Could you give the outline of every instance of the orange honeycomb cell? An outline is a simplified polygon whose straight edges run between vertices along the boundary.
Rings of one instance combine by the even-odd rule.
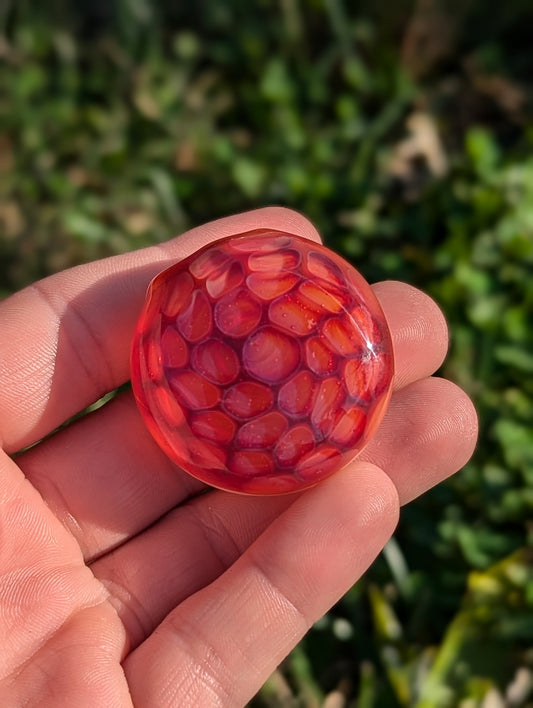
[[[314,398],[314,394],[317,387],[314,377],[310,371],[305,368],[299,371],[293,377],[280,387],[277,398],[279,407],[290,416],[308,416],[312,409]]]
[[[232,415],[236,418],[247,420],[251,419],[267,410],[272,406],[274,399],[270,388],[263,384],[251,381],[243,381],[227,389],[223,401],[223,407]]]

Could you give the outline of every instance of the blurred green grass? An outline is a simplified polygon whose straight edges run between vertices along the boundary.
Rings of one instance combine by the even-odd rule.
[[[436,706],[533,705],[533,568],[531,552],[533,487],[533,154],[531,3],[519,0],[489,9],[479,0],[351,3],[346,0],[263,0],[251,4],[206,0],[195,5],[141,0],[36,3],[29,0],[4,0],[0,10],[0,287],[3,296],[60,268],[164,240],[187,228],[225,214],[276,202],[307,213],[331,247],[351,259],[369,280],[404,279],[431,293],[445,310],[453,341],[443,372],[472,394],[481,418],[481,435],[475,458],[459,475],[406,508],[396,536],[365,578],[311,631],[253,702],[258,706]]]

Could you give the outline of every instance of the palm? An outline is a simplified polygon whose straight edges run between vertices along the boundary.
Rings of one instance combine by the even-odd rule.
[[[246,498],[213,490],[206,494],[201,484],[173,469],[145,431],[129,391],[18,456],[20,468],[3,452],[0,465],[0,609],[0,635],[7,638],[0,647],[0,695],[3,705],[180,706],[244,704],[311,624],[335,602],[364,571],[387,540],[396,524],[398,500],[407,501],[458,469],[471,454],[476,434],[475,413],[464,394],[446,381],[428,378],[441,363],[447,343],[442,317],[428,299],[407,286],[391,282],[376,287],[393,331],[396,360],[396,392],[378,436],[355,464],[304,494],[274,498]],[[147,280],[172,257],[180,257],[215,237],[210,225],[183,236],[163,249],[142,252],[62,274],[3,303],[0,343],[0,433],[6,452],[13,452],[42,438],[90,402],[127,380],[129,339]],[[218,237],[266,225],[316,237],[310,225],[297,215],[275,208],[229,218],[217,224]]]
[[[3,568],[18,568],[22,576],[16,585],[2,577],[2,601],[0,619],[4,640],[0,656],[3,680],[0,684],[1,705],[99,705],[119,706],[128,705],[128,690],[120,664],[121,654],[124,649],[124,632],[119,619],[109,602],[104,587],[84,564],[82,553],[77,543],[27,484],[23,483],[19,485],[19,494],[4,502],[3,523],[8,529],[11,523],[15,528],[24,520],[24,533],[10,536],[10,541],[2,556]],[[13,464],[9,475],[21,478]]]

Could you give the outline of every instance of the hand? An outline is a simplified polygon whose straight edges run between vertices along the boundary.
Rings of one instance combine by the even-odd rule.
[[[472,453],[477,433],[476,415],[467,396],[451,382],[431,377],[441,363],[447,350],[447,330],[442,314],[428,297],[406,284],[388,281],[374,286],[392,329],[396,361],[395,394],[376,437],[356,461],[318,486],[297,495],[264,498],[233,495],[215,490],[203,494],[203,485],[175,468],[160,451],[144,427],[129,391],[70,425],[57,429],[75,414],[128,380],[130,338],[149,279],[165,267],[214,239],[266,225],[318,240],[318,234],[302,216],[284,209],[270,208],[223,219],[193,230],[163,245],[78,267],[46,279],[0,303],[0,613],[0,704],[9,708],[23,705],[91,707],[241,706],[249,700],[316,619],[328,610],[367,569],[395,529],[400,503],[406,503],[463,466]]]

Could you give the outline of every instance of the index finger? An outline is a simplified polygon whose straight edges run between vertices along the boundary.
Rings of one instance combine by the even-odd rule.
[[[191,230],[164,244],[80,266],[52,276],[10,297],[0,304],[0,443],[9,452],[14,452],[41,439],[78,412],[127,381],[129,377],[129,351],[132,332],[150,280],[169,263],[185,257],[210,241],[259,228],[285,230],[316,241],[320,240],[318,233],[306,218],[294,211],[278,207],[270,207],[224,218]]]

